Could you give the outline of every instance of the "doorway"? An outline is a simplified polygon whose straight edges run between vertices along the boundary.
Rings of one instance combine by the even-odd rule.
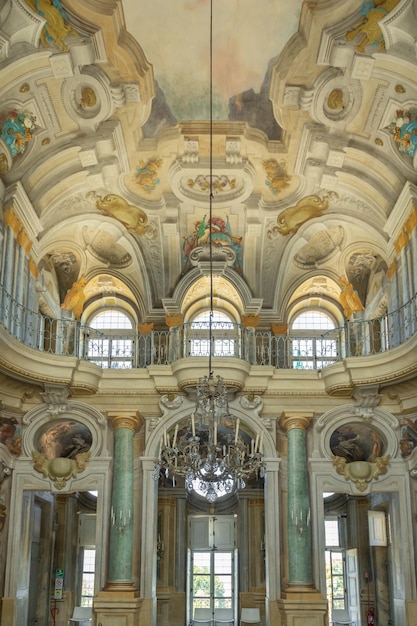
[[[393,614],[396,607],[400,606],[398,594],[405,584],[403,569],[391,566],[396,560],[400,561],[400,536],[399,498],[397,493],[373,493],[361,496],[356,496],[340,493],[324,493],[326,569],[326,584],[331,624],[333,610],[345,610],[354,621],[360,626],[368,623],[368,617],[372,614],[379,626],[389,626],[396,621]]]
[[[198,515],[189,517],[189,540],[187,578],[187,623],[191,623],[194,618],[212,620],[216,617],[236,623],[238,598],[237,585],[237,574],[236,523],[236,515]]]

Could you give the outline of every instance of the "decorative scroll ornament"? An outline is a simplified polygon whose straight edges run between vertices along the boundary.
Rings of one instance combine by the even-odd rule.
[[[48,459],[41,453],[34,451],[32,454],[34,469],[48,478],[54,483],[56,489],[60,490],[64,488],[68,480],[75,477],[85,469],[90,456],[90,452],[85,452],[77,454],[74,459],[63,457],[59,457],[52,459]]]
[[[298,201],[296,205],[288,208],[281,212],[277,219],[277,224],[267,232],[270,239],[276,237],[277,233],[284,236],[288,235],[295,234],[302,225],[309,220],[322,216],[329,209],[329,197],[339,197],[335,192],[326,192],[322,197],[318,195],[310,195],[305,197]]]
[[[332,457],[333,464],[337,473],[345,477],[345,479],[354,482],[358,490],[362,492],[366,490],[368,485],[372,480],[376,480],[382,474],[387,473],[390,454],[376,458],[374,462],[366,461],[358,461],[348,462],[346,458],[335,456]]]
[[[156,236],[156,229],[148,224],[148,218],[145,212],[140,208],[130,204],[122,197],[115,194],[109,194],[101,198],[99,195],[96,204],[96,208],[104,215],[114,218],[120,222],[126,227],[128,231],[132,232],[138,235],[146,235],[153,240]]]

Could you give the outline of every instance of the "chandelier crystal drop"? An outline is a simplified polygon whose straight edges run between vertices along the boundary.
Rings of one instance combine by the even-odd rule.
[[[160,454],[154,469],[153,476],[156,481],[162,473],[167,478],[171,478],[174,484],[177,477],[184,477],[185,487],[188,492],[196,491],[212,503],[222,496],[244,488],[250,478],[263,478],[265,466],[262,453],[263,437],[258,433],[255,439],[247,437],[240,430],[240,420],[230,415],[228,405],[228,390],[222,377],[204,376],[197,386],[197,399],[195,411],[191,416],[189,426],[180,430],[177,423],[172,434],[165,431],[160,443]]]

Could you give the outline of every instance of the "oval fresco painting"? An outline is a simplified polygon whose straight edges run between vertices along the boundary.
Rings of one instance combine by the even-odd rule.
[[[374,462],[376,458],[383,456],[385,447],[384,443],[380,435],[372,428],[366,424],[360,423],[351,423],[338,427],[332,434],[330,440],[330,446],[332,454],[339,457],[345,458],[347,462],[360,461],[365,461]]]
[[[83,424],[76,421],[68,420],[63,420],[50,425],[48,429],[40,436],[38,448],[41,453],[48,459],[63,458],[75,458],[77,454],[87,452],[90,448],[92,444],[92,435],[89,429]]]

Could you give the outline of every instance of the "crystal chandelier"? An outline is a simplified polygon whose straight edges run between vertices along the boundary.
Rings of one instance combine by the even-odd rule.
[[[212,368],[213,339],[212,332],[213,308],[213,245],[211,235],[208,239],[209,253],[210,300],[209,333],[209,360],[208,375],[200,379],[197,385],[197,399],[195,411],[191,416],[190,424],[180,429],[178,423],[173,433],[165,431],[160,443],[160,453],[154,469],[153,476],[156,480],[163,474],[167,478],[172,478],[175,485],[175,476],[184,478],[187,491],[195,491],[201,494],[210,502],[216,501],[218,497],[245,487],[248,479],[256,476],[263,477],[264,473],[263,449],[263,435],[258,433],[254,441],[239,431],[240,421],[229,414],[228,403],[228,391],[223,379],[219,376],[214,379]],[[213,210],[213,73],[212,67],[213,55],[212,45],[213,41],[213,0],[210,0],[210,90],[210,131],[209,154],[209,224],[212,224]]]
[[[176,425],[173,434],[165,431],[160,443],[160,454],[155,466],[153,474],[154,479],[158,479],[161,473],[167,478],[172,478],[174,485],[176,477],[184,477],[185,487],[188,492],[196,491],[212,503],[219,497],[245,487],[248,479],[256,477],[264,478],[263,445],[263,436],[258,433],[255,439],[245,439],[239,428],[240,420],[230,416],[228,408],[228,391],[222,377],[209,375],[200,379],[197,388],[197,399],[195,412],[191,416],[189,425],[181,429]]]

